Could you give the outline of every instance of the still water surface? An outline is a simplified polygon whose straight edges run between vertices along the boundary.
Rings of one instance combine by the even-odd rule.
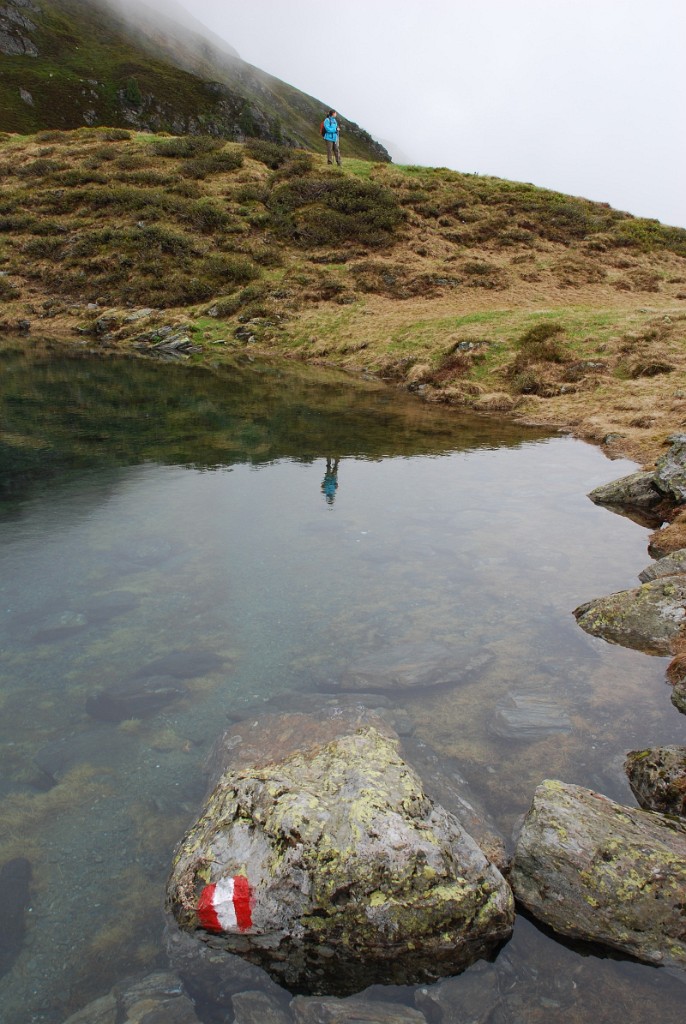
[[[467,780],[471,794],[508,838],[542,777],[558,777],[633,804],[621,763],[629,748],[683,741],[683,720],[671,705],[664,681],[665,661],[607,645],[579,631],[570,611],[585,599],[634,585],[646,561],[647,530],[594,506],[584,497],[591,488],[634,468],[570,438],[437,410],[371,384],[354,384],[340,376],[263,366],[213,373],[120,360],[33,359],[7,351],[0,358],[0,866],[19,856],[32,863],[31,901],[25,937],[4,958],[0,1013],[6,1023],[58,1022],[126,976],[164,965],[162,898],[173,847],[198,812],[204,789],[204,763],[213,741],[226,725],[264,710],[305,708],[331,699],[342,671],[354,660],[411,643],[490,655],[479,677],[453,691],[385,696],[386,707],[427,760]],[[522,917],[494,965],[500,996],[492,1021],[682,1021],[685,989],[667,973],[562,944]],[[167,669],[158,660],[181,650],[202,673],[178,679],[178,698],[129,720],[105,722],[91,713],[99,691]],[[538,696],[570,723],[566,732],[539,737],[504,737],[495,730],[497,707],[511,695]],[[413,1003],[411,987],[373,995]]]

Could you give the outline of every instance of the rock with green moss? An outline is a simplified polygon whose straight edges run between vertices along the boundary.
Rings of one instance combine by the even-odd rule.
[[[686,817],[686,746],[667,746],[639,751],[632,751],[626,756],[625,769],[631,788],[639,803],[644,809],[673,814]]]
[[[265,969],[275,980],[299,992],[343,996],[375,983],[415,983],[458,973],[478,958],[489,956],[511,933],[514,915],[512,893],[501,875],[452,815],[426,797],[417,774],[401,759],[394,741],[368,725],[319,746],[294,753],[278,762],[229,770],[219,781],[198,821],[178,849],[167,890],[168,906],[181,929],[195,934],[216,949],[239,955]]]
[[[519,836],[510,880],[517,899],[535,916],[561,935],[603,944],[653,964],[686,969],[686,934],[684,930],[684,907],[686,900],[686,824],[666,815],[622,806],[588,789],[547,779],[537,789]]]
[[[573,610],[578,623],[586,632],[612,643],[657,655],[668,655],[673,652],[674,643],[682,633],[686,624],[686,576],[682,575],[663,577],[631,590],[623,591],[585,603]]]
[[[653,472],[640,472],[634,473],[600,486],[591,491],[588,496],[594,503],[601,505],[624,507],[639,509],[649,509],[655,507],[662,499],[662,495],[655,485]]]

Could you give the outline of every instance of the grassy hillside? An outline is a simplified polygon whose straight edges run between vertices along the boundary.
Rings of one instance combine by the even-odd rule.
[[[322,156],[257,142],[244,146],[207,137],[181,138],[128,133],[114,128],[5,137],[0,146],[0,319],[6,331],[30,330],[34,336],[72,338],[95,350],[132,349],[147,355],[209,363],[272,353],[376,374],[434,401],[570,427],[581,435],[607,442],[610,451],[654,455],[668,433],[684,427],[686,392],[686,232],[584,200],[527,185],[450,171],[347,160],[342,170],[327,168]]]
[[[306,148],[321,147],[318,129],[326,104],[249,65],[209,39],[177,26],[159,14],[145,18],[145,3],[141,3],[135,27],[108,7],[106,0],[7,0],[0,12],[0,130],[24,133],[54,128],[67,129],[101,124],[180,133],[207,133],[233,139],[256,137]],[[350,154],[368,159],[389,159],[386,151],[358,126],[343,120]]]

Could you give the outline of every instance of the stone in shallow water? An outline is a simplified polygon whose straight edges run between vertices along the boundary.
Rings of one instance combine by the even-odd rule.
[[[296,1024],[426,1024],[426,1018],[420,1011],[401,1004],[379,1002],[361,999],[340,1000],[333,998],[318,998],[297,997],[290,1003]]]
[[[187,693],[176,677],[156,675],[148,677],[124,681],[88,697],[84,708],[91,717],[100,721],[119,722],[129,719],[135,719],[149,717]]]
[[[292,1024],[292,1019],[286,1008],[273,997],[259,991],[248,991],[235,994],[232,998],[232,1002],[234,1014],[234,1024]]]
[[[33,636],[34,640],[41,643],[59,640],[79,632],[89,625],[88,619],[84,613],[76,611],[69,610],[48,616],[36,629]]]
[[[140,604],[140,599],[135,593],[128,591],[113,591],[103,594],[91,596],[88,600],[88,618],[90,622],[102,624],[119,615],[136,608]]]
[[[457,973],[480,957],[487,956],[510,935],[513,921],[512,895],[503,878],[453,816],[427,798],[417,775],[399,756],[394,743],[369,726],[271,765],[227,772],[219,782],[200,819],[180,845],[167,888],[168,904],[181,928],[260,965],[287,987],[314,994],[348,995],[376,982],[406,984]]]
[[[194,678],[202,676],[221,667],[226,660],[213,652],[203,649],[191,650],[183,649],[168,652],[142,667],[135,673],[135,677],[166,676],[173,676],[177,678]]]
[[[666,746],[642,751],[633,751],[628,754],[625,764],[625,768],[631,788],[639,803],[644,809],[686,816],[686,746]]]
[[[500,737],[522,741],[534,741],[556,733],[569,733],[572,727],[568,714],[558,702],[544,695],[538,694],[512,694],[508,695],[496,705],[494,716],[490,726],[491,732]]]
[[[418,1007],[424,1011],[431,1020],[438,1019],[443,1024],[484,1024],[491,1019],[491,1014],[500,1001],[499,981],[496,970],[489,965],[476,965],[458,978],[448,979],[428,988],[419,989],[415,997]]]
[[[577,607],[574,611],[578,624],[588,633],[602,638],[609,642],[655,655],[667,655],[671,653],[674,643],[683,631],[686,620],[686,576],[679,575],[661,578],[637,588],[598,598]]]
[[[459,685],[473,680],[492,661],[492,655],[482,651],[465,652],[458,649],[454,651],[434,644],[406,644],[385,649],[363,657],[349,665],[341,680],[341,687],[345,690],[383,690],[400,691],[433,687]]]
[[[686,824],[668,816],[620,805],[593,791],[548,779],[538,787],[518,840],[510,879],[516,898],[536,917],[560,934],[609,946],[649,963],[686,969],[686,934],[684,930],[684,906],[686,902]]]
[[[26,915],[30,900],[30,884],[32,876],[31,863],[25,857],[17,857],[4,864],[0,870],[0,977],[9,972],[23,948],[26,928]]]
[[[627,506],[631,508],[652,508],[661,502],[663,496],[655,485],[653,472],[639,471],[595,488],[588,496],[593,502],[600,505],[619,506]]]

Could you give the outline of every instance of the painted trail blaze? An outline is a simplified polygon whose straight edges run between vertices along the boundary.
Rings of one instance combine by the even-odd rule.
[[[251,912],[252,894],[248,879],[242,875],[237,875],[206,886],[201,893],[197,908],[198,917],[202,927],[209,931],[218,932],[247,931],[252,925],[252,916]]]

